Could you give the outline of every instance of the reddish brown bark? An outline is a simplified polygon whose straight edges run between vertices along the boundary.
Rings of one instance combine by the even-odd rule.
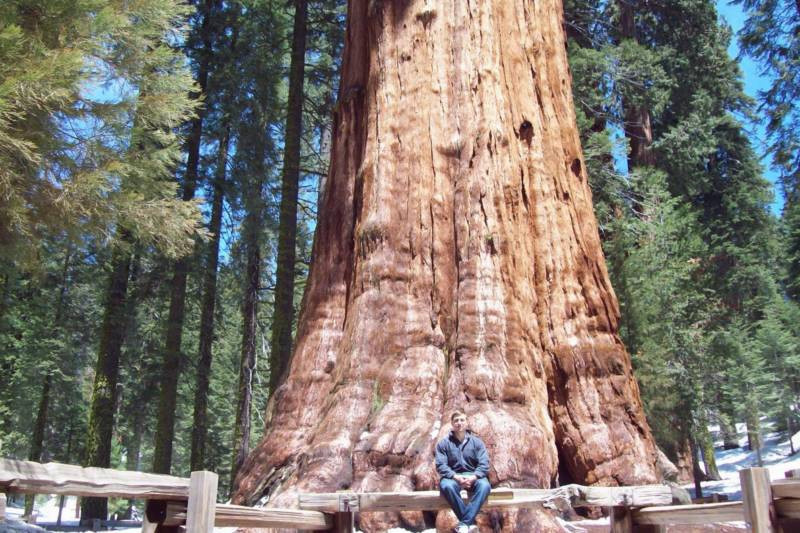
[[[271,505],[294,505],[297,492],[348,489],[357,491],[434,489],[437,480],[432,463],[432,447],[447,431],[450,410],[464,407],[492,455],[491,482],[538,488],[556,483],[559,458],[569,479],[582,483],[627,484],[656,482],[655,449],[626,352],[617,334],[618,306],[605,268],[578,138],[558,0],[454,2],[445,7],[421,0],[394,3],[351,0],[330,171],[321,205],[311,270],[288,377],[271,399],[269,431],[244,464],[235,483],[234,503],[253,503],[267,495]],[[422,514],[406,513],[399,517],[362,513],[360,526],[363,531],[384,531],[393,522],[421,528]],[[532,514],[504,514],[503,531],[529,530]]]
[[[628,156],[628,170],[641,166],[652,166],[656,164],[655,155],[652,150],[653,136],[650,111],[646,105],[633,103],[623,98],[624,120],[624,132],[629,141],[630,149]],[[627,0],[618,0],[617,4],[620,11],[620,29],[621,37],[625,39],[631,39],[638,42],[635,20],[635,4]]]

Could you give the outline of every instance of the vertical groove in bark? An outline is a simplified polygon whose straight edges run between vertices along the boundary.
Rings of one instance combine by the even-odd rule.
[[[571,478],[582,483],[631,484],[654,482],[656,454],[628,357],[617,334],[618,308],[603,259],[575,122],[559,0],[456,2],[442,10],[427,1],[381,2],[351,0],[329,176],[319,209],[313,259],[288,376],[272,395],[269,430],[245,463],[234,484],[234,503],[253,502],[267,495],[271,505],[294,505],[296,492],[347,489],[358,491],[433,489],[438,479],[431,463],[433,443],[447,433],[450,410],[463,407],[492,454],[491,482],[519,486],[548,486],[556,478],[559,450]],[[400,518],[371,513],[360,517],[362,531],[384,531],[397,522],[422,528],[422,513],[403,513]],[[511,511],[503,519],[511,530],[527,521]]]
[[[116,404],[120,357],[124,336],[127,317],[126,310],[126,297],[131,258],[130,249],[130,235],[123,230],[122,245],[115,247],[111,260],[112,269],[105,304],[104,317],[100,335],[100,343],[96,365],[92,397],[89,413],[88,431],[86,441],[85,466],[110,467],[111,444]],[[107,498],[81,498],[81,517],[83,521],[95,518],[105,519],[107,515]]]
[[[275,299],[270,346],[270,376],[269,385],[270,395],[275,390],[282,378],[291,355],[292,341],[292,329],[294,317],[294,288],[297,222],[297,209],[302,132],[302,119],[306,34],[307,0],[295,0],[295,10],[290,72],[281,196],[279,230],[276,269]]]
[[[174,438],[174,426],[177,397],[177,386],[180,373],[182,337],[189,258],[180,258],[175,263],[171,288],[170,305],[166,328],[165,343],[155,438],[153,465],[153,472],[169,474],[171,469],[172,446]],[[198,168],[204,116],[206,112],[205,107],[201,107],[192,121],[191,132],[186,143],[187,163],[183,186],[182,199],[188,201],[194,198],[198,177]],[[211,54],[211,11],[214,0],[205,0],[203,20],[201,26],[201,38],[203,42],[203,50],[197,77],[200,92],[194,98],[198,98],[206,92]]]
[[[191,457],[190,462],[192,471],[204,470],[205,466],[205,447],[207,432],[207,414],[208,394],[212,360],[212,350],[214,338],[214,314],[216,302],[218,264],[221,234],[227,159],[231,128],[227,127],[220,142],[219,153],[214,182],[214,189],[209,227],[212,237],[208,245],[205,267],[200,325],[199,354],[197,366],[192,435]]]

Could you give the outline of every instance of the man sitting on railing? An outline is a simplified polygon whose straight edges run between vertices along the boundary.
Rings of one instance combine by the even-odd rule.
[[[467,429],[467,418],[464,412],[457,410],[451,414],[452,431],[436,445],[435,460],[437,471],[440,476],[440,492],[449,503],[459,521],[455,533],[466,533],[475,530],[475,518],[491,491],[491,487],[487,477],[489,466],[489,458],[484,442]],[[461,489],[466,489],[470,496],[469,503],[465,505],[460,495]]]

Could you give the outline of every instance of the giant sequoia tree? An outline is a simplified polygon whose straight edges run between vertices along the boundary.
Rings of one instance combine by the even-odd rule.
[[[433,443],[447,432],[448,412],[464,407],[492,454],[491,481],[521,486],[545,486],[571,480],[583,483],[632,484],[656,481],[655,450],[626,352],[617,334],[618,306],[604,264],[575,121],[561,19],[561,0],[454,3],[445,10],[425,1],[390,2],[351,0],[329,175],[320,203],[312,266],[287,379],[275,392],[269,408],[270,428],[236,477],[234,501],[252,503],[267,495],[272,504],[291,504],[296,491],[433,489],[437,478],[431,460]],[[364,514],[360,528],[371,531],[384,530],[394,517]],[[533,516],[522,513],[502,517],[508,527],[531,531]],[[402,520],[413,527],[422,526],[422,515],[403,513]]]

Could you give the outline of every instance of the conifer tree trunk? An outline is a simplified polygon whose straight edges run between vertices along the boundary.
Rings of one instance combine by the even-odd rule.
[[[719,480],[721,479],[716,462],[712,437],[708,428],[708,419],[703,408],[700,408],[700,414],[694,426],[695,430],[694,440],[696,443],[704,464],[705,480]]]
[[[268,152],[268,138],[265,133],[270,123],[270,103],[273,87],[261,86],[258,91],[252,110],[252,120],[241,129],[237,145],[237,154],[244,169],[244,197],[245,217],[241,236],[246,260],[245,277],[243,284],[242,313],[242,338],[236,416],[233,433],[233,451],[231,471],[231,484],[250,450],[252,399],[252,390],[256,361],[256,346],[259,291],[261,284],[261,238],[266,206],[262,197],[267,173],[264,162]]]
[[[256,194],[260,195],[260,185],[250,196],[251,207],[245,218],[243,236],[245,243],[247,259],[242,309],[243,327],[236,416],[234,431],[233,456],[231,472],[231,480],[233,481],[250,450],[252,395],[252,383],[256,361],[257,316],[258,312],[258,290],[260,285],[261,265],[261,250],[259,240],[261,217],[261,202],[255,199]]]
[[[126,461],[125,470],[138,471],[141,469],[141,448],[143,437],[145,417],[146,412],[143,408],[131,412],[132,420],[130,421],[131,429],[131,436],[124,442],[126,453]]]
[[[732,449],[739,448],[739,441],[733,416],[726,413],[721,412],[718,417],[720,425],[720,429],[723,439],[723,449],[727,450]]]
[[[294,505],[298,491],[430,490],[438,485],[431,458],[434,443],[448,432],[450,411],[463,407],[492,456],[491,482],[543,488],[555,484],[560,456],[570,477],[579,483],[638,484],[657,481],[655,449],[628,356],[618,336],[618,306],[605,268],[576,126],[559,0],[456,2],[443,9],[429,1],[381,2],[350,0],[330,172],[319,210],[311,268],[288,375],[272,396],[266,435],[244,463],[234,485],[233,503],[252,503],[267,495],[271,505]],[[404,513],[400,516],[363,513],[358,527],[363,531],[384,531],[397,523],[424,528],[422,513]],[[509,531],[542,531],[536,510],[503,511],[502,528]]]
[[[197,366],[192,435],[191,455],[190,462],[192,471],[204,470],[205,466],[205,446],[208,422],[207,417],[208,394],[212,361],[212,350],[214,338],[214,312],[216,307],[217,275],[221,233],[228,148],[230,139],[230,129],[228,126],[221,140],[214,182],[214,189],[209,227],[212,237],[208,244],[204,275],[200,325],[199,354]]]
[[[86,442],[85,466],[110,467],[111,443],[116,405],[120,355],[124,339],[126,320],[126,298],[131,258],[130,251],[118,245],[112,253],[112,270],[106,297],[103,322],[100,334],[100,345],[98,351]],[[81,522],[86,522],[96,518],[104,520],[107,516],[107,498],[87,498],[81,499]],[[130,239],[123,229],[122,241],[127,243]]]
[[[53,376],[53,369],[48,369],[44,379],[32,435],[28,459],[34,462],[40,462],[42,457],[45,433],[50,405]],[[63,312],[64,298],[67,289],[68,279],[68,273],[72,251],[69,244],[64,259],[58,297],[52,324],[54,332],[60,331]],[[34,495],[26,495],[24,512],[25,516],[30,516],[34,505]],[[46,359],[57,359],[60,354],[44,354]]]
[[[695,498],[703,498],[702,486],[701,483],[707,479],[703,471],[700,466],[698,454],[699,452],[699,448],[695,440],[693,438],[690,442],[692,454],[692,471],[695,489]]]
[[[763,466],[763,461],[761,451],[763,445],[760,432],[760,423],[758,411],[755,407],[748,405],[745,408],[745,420],[747,428],[748,443],[751,451],[755,452],[756,456],[757,464],[759,467]]]
[[[171,288],[170,305],[166,328],[165,343],[155,438],[153,465],[153,472],[170,474],[171,464],[178,380],[180,375],[182,333],[183,329],[187,276],[190,257],[184,257],[175,261]],[[203,122],[206,111],[203,106],[197,111],[197,115],[192,121],[191,132],[186,142],[187,161],[183,187],[182,200],[187,201],[193,199],[197,185]],[[206,90],[211,54],[211,11],[214,0],[205,0],[203,20],[201,26],[201,38],[203,42],[203,53],[198,71],[197,82],[201,92],[194,97],[199,98]]]
[[[653,134],[649,109],[644,105],[635,105],[628,101],[623,101],[624,121],[624,132],[629,142],[630,150],[628,157],[628,169],[632,170],[639,166],[653,166],[656,161],[651,147],[653,140]],[[634,3],[629,0],[617,0],[620,11],[620,31],[623,38],[638,42],[635,19]]]
[[[302,118],[306,36],[307,0],[295,0],[295,10],[289,84],[289,89],[281,195],[274,310],[272,324],[270,347],[270,395],[275,390],[282,378],[291,355],[292,341],[292,329],[294,318],[294,288],[297,222],[297,209],[302,132]]]
[[[50,392],[52,384],[52,372],[47,372],[44,379],[32,435],[28,459],[29,461],[40,462],[43,449],[44,436],[50,401]],[[34,494],[29,494],[25,496],[24,516],[30,517],[34,506]]]
[[[677,480],[681,483],[689,483],[693,478],[693,474],[694,460],[692,452],[691,442],[689,438],[685,436],[682,437],[676,445],[676,459],[675,464],[678,470]]]

